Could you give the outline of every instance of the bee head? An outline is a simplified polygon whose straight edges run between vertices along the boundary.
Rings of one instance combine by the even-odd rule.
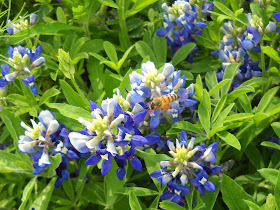
[[[149,103],[149,106],[150,110],[155,110],[159,109],[161,105],[161,101],[158,99],[154,99],[153,101]]]
[[[149,106],[150,110],[154,110],[155,106],[153,102],[153,101],[149,103]]]

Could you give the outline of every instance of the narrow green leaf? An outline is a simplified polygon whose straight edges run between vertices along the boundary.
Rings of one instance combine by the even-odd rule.
[[[222,81],[217,84],[209,91],[209,95],[212,96],[213,95],[225,85],[230,82],[230,79],[223,79]]]
[[[179,205],[168,200],[160,202],[160,208],[167,210],[185,210],[185,208],[184,208]]]
[[[153,38],[153,49],[159,63],[160,64],[162,64],[166,62],[167,49],[167,45],[166,38],[164,37],[160,37],[155,34]]]
[[[16,105],[23,106],[32,106],[32,101],[26,97],[22,95],[16,94],[9,94],[7,97],[7,101],[12,103]]]
[[[188,44],[187,44],[182,47],[177,51],[173,57],[171,63],[175,66],[185,59],[186,59],[189,54],[194,48],[196,45],[194,43],[190,43]]]
[[[110,60],[114,62],[116,64],[118,63],[118,59],[116,51],[114,45],[107,41],[104,41],[103,46],[106,53]]]
[[[221,113],[216,121],[212,127],[212,129],[217,128],[223,125],[223,122],[224,120],[230,112],[234,105],[234,103],[231,104],[224,109]]]
[[[251,145],[248,145],[245,151],[246,155],[252,164],[258,169],[265,167],[264,161],[260,152],[256,147],[250,144]]]
[[[280,139],[280,122],[275,122],[271,124],[272,127],[274,131]]]
[[[97,0],[101,3],[99,4],[103,4],[103,5],[115,8],[118,8],[117,4],[112,0]]]
[[[262,177],[269,181],[270,182],[274,185],[278,184],[277,183],[278,178],[279,174],[279,170],[270,168],[263,168],[259,170],[258,171]]]
[[[37,180],[37,176],[36,176],[32,178],[25,187],[23,191],[21,200],[22,202],[19,208],[19,210],[24,210],[25,208],[25,206],[29,198],[34,187],[35,183]]]
[[[269,147],[280,150],[280,145],[277,144],[269,141],[265,141],[261,143],[262,146]]]
[[[228,79],[229,79],[232,81],[223,86],[222,91],[222,96],[228,93],[229,90],[234,77],[235,77],[237,69],[239,68],[240,64],[237,63],[231,64],[227,66],[224,73],[223,80]]]
[[[210,91],[211,93],[211,89],[213,89],[218,83],[216,75],[216,73],[212,71],[211,72],[207,72],[205,76],[206,85],[207,85],[209,91],[209,95],[211,96]],[[217,94],[211,94],[214,95],[214,98],[218,99],[219,95]]]
[[[241,121],[251,118],[255,117],[254,116],[254,114],[246,113],[237,113],[239,114],[234,114],[227,117],[225,119],[223,122],[226,123],[228,122]]]
[[[144,0],[146,1],[140,0],[136,0],[136,2],[130,10],[125,13],[125,18],[127,18],[139,12],[148,6],[156,2],[158,0]]]
[[[276,199],[276,203],[279,210],[280,208],[280,172],[277,179],[277,181],[274,192],[275,197]]]
[[[227,99],[227,95],[224,95],[218,102],[217,106],[215,108],[212,116],[211,123],[214,123],[216,119],[217,119],[224,107],[225,103]]]
[[[61,92],[60,91],[54,88],[50,88],[52,89],[49,89],[45,92],[44,93],[41,98],[39,102],[39,105],[41,105],[47,102],[49,98],[50,100],[50,98],[55,96],[57,95]]]
[[[209,94],[206,89],[203,89],[203,101],[202,101],[205,106],[209,112],[209,115],[211,115],[211,103]]]
[[[119,60],[118,65],[117,65],[119,69],[121,68],[124,62],[127,58],[129,54],[134,47],[134,45],[133,45],[128,49],[127,50],[124,54],[122,58]]]
[[[247,95],[248,94],[244,94],[238,97],[239,102],[243,108],[245,112],[250,113],[252,113],[252,110],[251,103]]]
[[[178,122],[172,125],[171,129],[178,129],[180,133],[180,130],[190,131],[201,135],[201,136],[205,136],[205,133],[198,128],[198,127],[191,123],[187,121],[182,121]],[[170,134],[168,130],[167,133],[168,136]]]
[[[198,113],[200,121],[200,122],[208,135],[209,132],[210,130],[210,115],[208,110],[205,105],[201,104],[200,104],[198,108]]]
[[[245,200],[246,199],[242,200],[246,203],[250,210],[262,210],[262,208],[258,206],[258,205],[251,201]]]
[[[265,112],[268,106],[270,105],[274,95],[276,94],[279,89],[279,85],[278,87],[275,87],[266,92],[266,93],[262,98],[258,105],[256,112]]]
[[[242,149],[241,148],[241,146],[237,138],[232,134],[226,131],[222,131],[215,133],[224,141],[229,145],[237,149],[238,150]]]
[[[60,86],[62,89],[63,93],[65,96],[67,101],[70,105],[77,106],[83,108],[87,109],[85,108],[89,107],[89,103],[87,104],[79,94],[65,81],[63,80],[59,80]]]
[[[46,105],[51,108],[57,109],[61,114],[69,118],[73,119],[78,120],[79,117],[81,117],[86,120],[91,121],[92,121],[91,113],[88,111],[82,108],[70,105],[63,103],[47,103]]]
[[[143,59],[147,56],[149,56],[151,61],[155,63],[156,64],[157,64],[157,60],[153,51],[151,48],[146,42],[142,41],[138,41],[135,45],[137,51],[141,56]]]
[[[233,180],[231,178],[224,174],[223,176],[222,183],[222,197],[224,202],[225,202],[229,209],[240,209],[244,210],[248,209],[248,207],[244,201],[245,200],[251,201],[254,202],[253,198],[248,194],[244,191],[244,189],[240,186]]]
[[[67,23],[67,20],[64,12],[62,8],[60,7],[58,7],[56,11],[57,20],[62,23],[66,23],[65,24]]]
[[[75,196],[74,191],[72,184],[71,179],[68,179],[68,181],[63,181],[62,185],[65,192],[71,201],[74,201]]]
[[[140,204],[138,200],[136,195],[135,195],[134,191],[131,191],[129,194],[129,204],[131,209],[134,210],[140,210],[142,209]]]
[[[227,7],[223,4],[217,1],[214,1],[214,5],[222,12],[227,15],[231,17],[235,17],[235,14]]]
[[[277,62],[280,63],[280,58],[277,51],[276,50],[269,46],[261,46],[261,49],[264,53]]]
[[[237,98],[249,92],[253,92],[256,90],[253,87],[249,86],[241,86],[239,87],[234,90],[228,95],[227,102],[231,102],[235,100]]]
[[[54,185],[56,178],[53,178],[49,183],[43,190],[33,203],[31,207],[32,208],[36,209],[45,210],[48,208],[50,199],[54,188]]]

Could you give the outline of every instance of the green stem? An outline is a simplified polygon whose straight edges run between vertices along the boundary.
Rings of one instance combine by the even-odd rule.
[[[119,19],[121,31],[122,37],[123,35],[124,43],[124,48],[126,49],[131,45],[130,42],[127,29],[126,26],[124,10],[125,6],[125,0],[119,0],[119,6],[118,10],[119,14]]]
[[[75,80],[74,75],[70,75],[72,76],[70,78],[75,88],[78,92],[81,97],[82,97],[83,101],[87,103],[88,105],[88,101],[85,96],[82,92],[78,85],[77,84]]]
[[[265,67],[265,62],[264,53],[262,49],[261,50],[261,67],[263,75],[263,77],[267,78],[265,77],[267,77],[267,73]],[[261,46],[263,46],[263,41],[261,41]]]

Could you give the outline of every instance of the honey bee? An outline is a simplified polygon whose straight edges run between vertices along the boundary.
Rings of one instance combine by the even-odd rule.
[[[150,110],[157,110],[159,109],[164,110],[164,109],[166,110],[172,108],[170,107],[170,103],[171,103],[179,99],[179,95],[174,93],[169,93],[171,94],[164,95],[160,97],[155,98],[154,100],[149,103],[149,106]]]

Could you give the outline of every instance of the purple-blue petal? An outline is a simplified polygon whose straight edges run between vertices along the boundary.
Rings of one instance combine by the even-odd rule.
[[[121,167],[117,169],[116,173],[119,180],[123,180],[123,178],[124,178],[126,174],[126,170],[125,167]]]
[[[166,200],[171,198],[173,194],[173,193],[167,190],[167,191],[164,192],[160,197],[161,200]]]
[[[112,160],[110,159],[108,160],[103,160],[102,164],[101,171],[102,176],[104,176],[109,172],[112,167]]]
[[[130,162],[134,169],[141,172],[142,170],[142,166],[141,162],[138,158],[134,156],[130,161]]]
[[[204,186],[206,190],[211,191],[215,191],[215,186],[212,182],[208,181],[206,182],[205,182]]]
[[[187,135],[185,131],[183,130],[181,130],[180,135],[180,141],[187,141]]]
[[[138,113],[137,113],[133,116],[134,120],[134,123],[137,124],[142,123],[144,120],[147,113],[147,111],[145,110],[143,111],[142,111]]]
[[[98,163],[101,159],[101,157],[99,155],[95,154],[93,155],[86,160],[85,163],[87,165],[94,165]]]
[[[169,31],[165,28],[163,27],[159,29],[156,31],[157,36],[162,37],[166,36],[168,32]]]
[[[280,22],[280,13],[275,13],[273,16],[277,22]]]
[[[159,124],[159,120],[158,116],[153,116],[151,117],[150,126],[152,129],[156,129],[157,128]]]

